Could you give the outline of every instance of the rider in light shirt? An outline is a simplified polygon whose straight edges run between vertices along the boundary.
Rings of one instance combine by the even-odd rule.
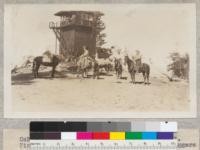
[[[139,50],[136,50],[136,52],[133,58],[135,62],[136,66],[136,71],[138,72],[142,64],[142,56]]]
[[[122,61],[122,58],[121,51],[122,50],[118,49],[116,54],[115,57],[116,60]]]
[[[89,63],[89,52],[86,46],[83,46],[83,54],[81,55],[79,60],[81,60],[79,62],[83,67],[88,65]]]
[[[82,53],[81,57],[85,57],[89,56],[89,52],[87,48],[85,47],[87,46],[83,46],[83,51],[84,49],[83,55]]]

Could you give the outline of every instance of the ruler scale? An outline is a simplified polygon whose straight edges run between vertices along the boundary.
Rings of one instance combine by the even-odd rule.
[[[78,149],[82,150],[84,149],[91,150],[102,149],[109,150],[113,149],[126,150],[134,149],[155,150],[176,150],[177,146],[177,141],[175,140],[170,140],[146,141],[121,141],[123,140],[117,141],[110,141],[100,140],[90,141],[92,140],[84,141],[79,141],[71,140],[63,141],[51,140],[53,141],[47,140],[49,141],[35,141],[37,142],[31,141],[33,142],[31,145],[31,150],[43,150],[48,149],[59,150]]]

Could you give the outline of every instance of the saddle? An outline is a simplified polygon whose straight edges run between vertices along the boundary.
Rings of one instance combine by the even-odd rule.
[[[135,70],[138,74],[139,73],[141,72],[142,64],[141,59],[137,59],[139,60],[135,60]]]

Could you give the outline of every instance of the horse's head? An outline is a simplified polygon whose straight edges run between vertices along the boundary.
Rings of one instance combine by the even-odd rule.
[[[64,62],[66,58],[65,57],[63,54],[59,54],[61,55],[57,55],[57,56],[59,60],[59,62]]]

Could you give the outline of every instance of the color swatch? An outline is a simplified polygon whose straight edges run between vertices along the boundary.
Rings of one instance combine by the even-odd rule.
[[[41,140],[41,139],[54,140],[143,140],[141,139],[148,140],[152,140],[163,139],[161,140],[168,139],[174,139],[174,133],[172,132],[31,132],[30,137],[30,139]]]
[[[175,122],[145,122],[147,123],[141,122],[87,122],[31,122],[30,125],[30,139],[35,140],[160,140],[165,140],[174,139],[174,134],[177,130],[177,123]],[[96,131],[95,129],[96,126]]]

